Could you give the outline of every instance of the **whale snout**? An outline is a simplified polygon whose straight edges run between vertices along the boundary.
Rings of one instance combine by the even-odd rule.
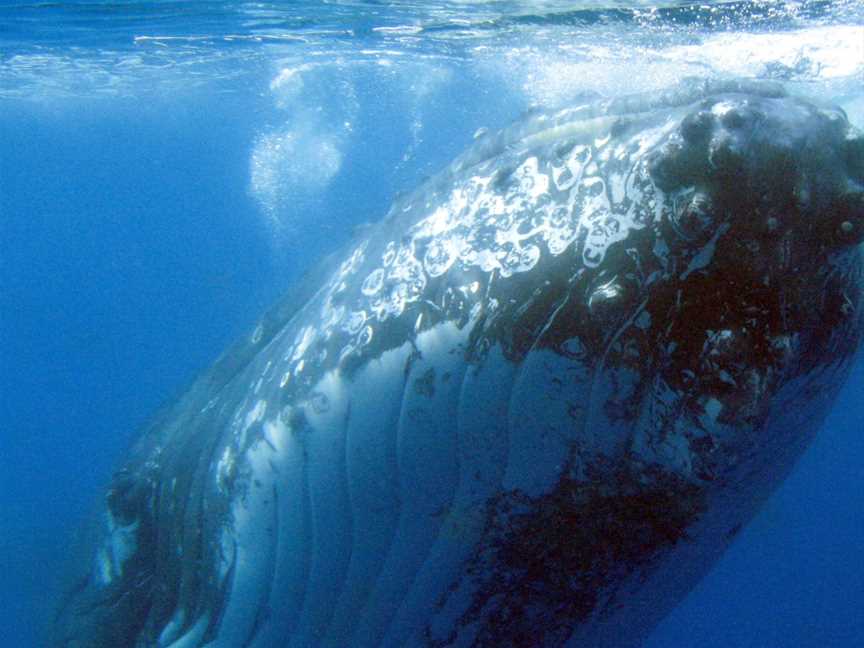
[[[853,245],[864,241],[864,135],[850,124],[841,109],[823,108],[792,97],[760,97],[749,95],[725,95],[706,100],[680,121],[679,127],[649,160],[649,173],[659,189],[672,194],[695,194],[694,200],[679,201],[682,206],[674,216],[676,228],[688,238],[699,238],[686,233],[713,232],[721,222],[729,222],[738,235],[782,237],[789,234],[811,247],[817,242],[828,249]]]

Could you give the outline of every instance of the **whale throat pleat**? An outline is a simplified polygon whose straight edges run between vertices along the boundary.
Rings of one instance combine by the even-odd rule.
[[[398,471],[396,459],[396,431],[406,380],[405,366],[412,351],[411,345],[404,345],[375,359],[356,373],[351,382],[351,416],[347,424],[345,449],[346,455],[347,484],[353,519],[351,556],[329,627],[320,645],[325,646],[351,645],[351,638],[382,570],[397,528],[401,506],[398,494]]]
[[[312,527],[311,567],[308,573],[307,592],[297,628],[290,646],[297,647],[319,644],[328,624],[348,567],[351,553],[352,521],[346,474],[345,434],[350,417],[350,393],[342,379],[334,372],[329,372],[310,394],[304,409],[308,428],[305,438],[308,464]]]

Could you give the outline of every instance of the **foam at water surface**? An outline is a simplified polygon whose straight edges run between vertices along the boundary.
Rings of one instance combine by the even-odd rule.
[[[259,74],[262,61],[286,55],[300,63],[318,59],[378,62],[404,55],[471,66],[511,59],[505,76],[524,85],[548,87],[530,95],[531,101],[568,99],[563,89],[574,84],[561,64],[586,64],[578,78],[594,79],[576,89],[608,89],[600,83],[636,66],[645,73],[629,76],[633,90],[659,86],[685,74],[727,73],[731,55],[735,73],[756,76],[781,73],[791,78],[821,78],[828,58],[830,75],[861,74],[861,57],[849,56],[839,70],[836,53],[860,46],[851,33],[829,28],[859,23],[864,9],[854,0],[826,2],[739,2],[684,5],[674,2],[566,2],[556,1],[395,3],[348,2],[250,3],[222,2],[53,3],[49,5],[15,2],[0,7],[0,20],[7,26],[0,38],[0,96],[34,99],[97,93],[111,96],[186,89],[217,84],[228,90],[237,79]],[[543,82],[547,69],[559,83]]]

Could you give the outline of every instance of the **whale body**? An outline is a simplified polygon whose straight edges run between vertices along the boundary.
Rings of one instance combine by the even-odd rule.
[[[736,81],[690,81],[664,92],[616,98],[532,116],[496,134],[485,133],[444,171],[395,203],[386,217],[271,312],[147,428],[115,475],[86,533],[49,629],[50,645],[67,647],[279,648],[406,646],[636,646],[700,579],[788,472],[816,433],[846,375],[863,328],[864,141],[839,109],[787,95],[778,85]]]

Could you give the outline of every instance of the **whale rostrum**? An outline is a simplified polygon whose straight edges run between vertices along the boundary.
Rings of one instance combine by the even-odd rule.
[[[148,426],[116,473],[82,541],[79,557],[50,625],[50,645],[65,647],[280,648],[410,646],[564,646],[584,648],[637,646],[704,574],[783,479],[817,432],[848,371],[863,332],[864,140],[839,109],[789,95],[775,83],[687,81],[667,91],[609,99],[532,116],[497,133],[480,132],[471,148],[417,190],[398,199],[385,217],[273,310]]]

